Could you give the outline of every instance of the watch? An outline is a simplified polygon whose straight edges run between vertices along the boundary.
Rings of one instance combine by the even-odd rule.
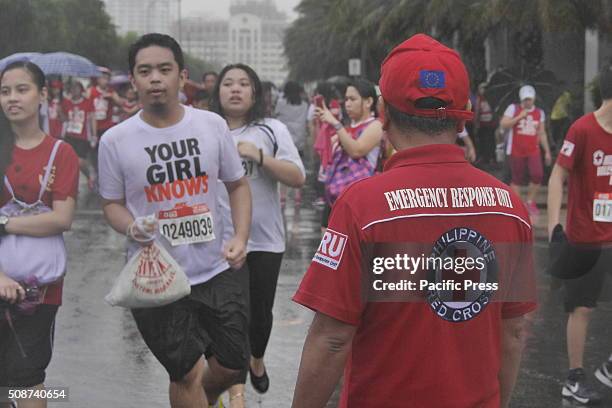
[[[7,225],[9,221],[9,217],[2,215],[0,215],[0,236],[4,236],[7,235],[6,226]]]
[[[341,122],[337,122],[337,123],[333,125],[334,129],[337,131],[338,131],[344,127],[342,123]]]

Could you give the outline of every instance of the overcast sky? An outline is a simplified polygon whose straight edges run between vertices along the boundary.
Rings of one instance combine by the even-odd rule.
[[[221,18],[229,18],[229,10],[230,0],[182,0],[181,5],[182,9],[181,13],[183,17],[199,15]],[[300,0],[273,0],[276,4],[278,9],[284,12],[288,15],[290,20],[296,19],[296,13],[292,10],[299,4]]]

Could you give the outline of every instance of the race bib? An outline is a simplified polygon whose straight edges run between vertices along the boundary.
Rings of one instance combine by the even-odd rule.
[[[95,99],[95,116],[96,120],[105,120],[107,117],[108,106],[108,102],[104,97],[100,97]]]
[[[83,126],[84,126],[83,122],[71,121],[69,121],[66,129],[67,133],[76,134],[81,134],[83,130]]]
[[[207,205],[203,204],[192,206],[188,206],[185,204],[177,204],[173,209],[166,211],[159,211],[158,216],[159,232],[174,246],[208,242],[215,239],[214,230],[214,225],[212,215]]]
[[[612,194],[604,193],[596,193],[593,203],[593,221],[602,222],[612,222]]]
[[[251,179],[256,179],[260,177],[259,166],[257,163],[251,160],[242,160],[242,165],[245,172],[245,176]]]
[[[66,129],[66,133],[76,134],[80,134],[82,133],[85,121],[85,112],[77,108],[69,113],[69,118]]]

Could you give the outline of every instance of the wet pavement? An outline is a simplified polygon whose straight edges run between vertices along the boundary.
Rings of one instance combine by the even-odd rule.
[[[86,186],[82,184],[79,207],[72,231],[65,234],[70,256],[69,274],[66,279],[63,305],[58,312],[54,354],[46,382],[48,387],[69,387],[70,399],[67,403],[50,403],[49,406],[83,408],[111,407],[130,408],[169,406],[167,394],[168,379],[164,370],[145,346],[128,311],[107,305],[103,299],[124,264],[124,238],[107,228],[96,196],[86,192]],[[274,311],[275,323],[266,358],[266,364],[271,380],[271,388],[265,396],[258,396],[247,384],[247,407],[290,407],[303,343],[313,313],[289,301],[318,246],[320,210],[310,205],[315,197],[312,188],[308,187],[304,193],[302,206],[289,199],[285,210],[288,246],[283,262]],[[559,393],[568,367],[565,346],[565,314],[562,307],[560,291],[551,291],[549,278],[543,273],[547,255],[544,223],[547,215],[543,212],[537,222],[536,235],[536,250],[540,307],[535,317],[511,407],[557,408],[574,406],[563,401]],[[611,331],[612,305],[604,304],[595,312],[588,338],[585,365],[587,372],[592,372],[612,352]],[[606,398],[601,407],[612,407],[612,390],[598,385]],[[537,198],[540,205],[546,202],[544,192]],[[450,379],[440,378],[440,385]]]

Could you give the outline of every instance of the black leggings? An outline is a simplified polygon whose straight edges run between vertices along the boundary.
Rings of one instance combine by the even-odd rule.
[[[284,253],[278,253],[255,251],[247,254],[246,264],[249,274],[249,289],[250,305],[249,336],[251,351],[251,355],[256,358],[263,358],[271,333],[273,322],[273,314],[272,312],[277,284],[282,260]],[[248,370],[248,365],[242,374],[240,379],[237,383],[245,384]]]
[[[247,256],[247,266],[249,271],[250,301],[250,333],[251,354],[256,358],[263,358],[271,333],[273,322],[273,308],[275,295],[283,253],[259,252],[250,252]]]

